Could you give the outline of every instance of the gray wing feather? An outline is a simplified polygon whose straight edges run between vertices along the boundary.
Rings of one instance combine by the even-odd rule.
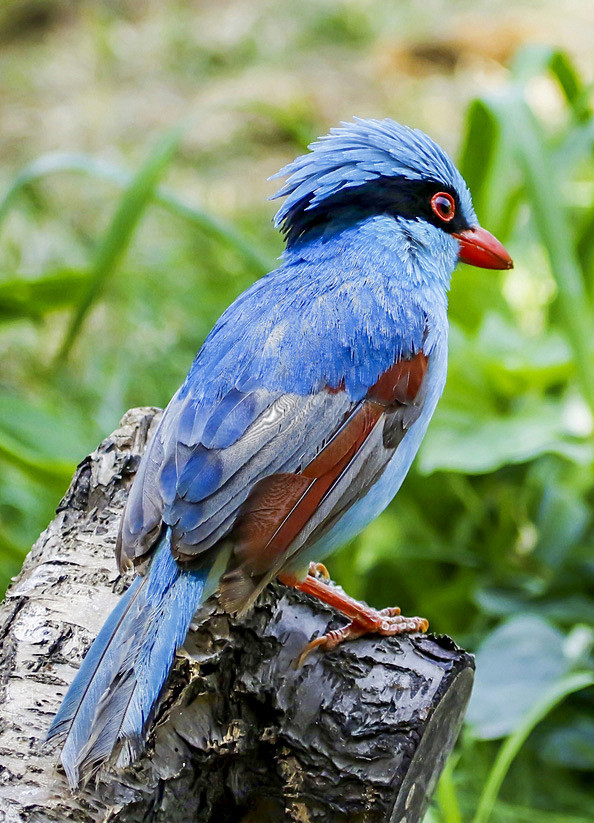
[[[117,551],[121,566],[141,562],[149,553],[163,525],[172,526],[172,546],[177,557],[187,559],[199,555],[219,542],[232,528],[241,507],[258,481],[271,474],[282,471],[295,472],[311,461],[323,447],[353,405],[344,392],[333,393],[324,390],[312,395],[280,394],[258,389],[242,394],[238,392],[206,409],[189,397],[180,398],[179,391],[172,399],[143,457],[130,493],[118,540]],[[233,432],[240,434],[231,443]]]

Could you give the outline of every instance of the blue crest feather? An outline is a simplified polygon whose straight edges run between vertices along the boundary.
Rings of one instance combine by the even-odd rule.
[[[354,118],[353,123],[344,123],[309,146],[310,152],[296,159],[270,178],[288,177],[286,183],[271,199],[286,197],[275,218],[275,227],[283,228],[295,209],[312,210],[329,198],[343,191],[383,178],[402,178],[409,181],[436,180],[456,190],[461,200],[462,209],[468,221],[476,221],[469,191],[463,178],[446,152],[422,131],[401,125],[390,119],[379,120]]]

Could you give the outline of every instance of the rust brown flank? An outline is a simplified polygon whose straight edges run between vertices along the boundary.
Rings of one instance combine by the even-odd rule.
[[[390,406],[407,405],[413,402],[419,390],[428,365],[428,357],[421,352],[409,360],[401,360],[385,372],[368,392],[366,397],[314,459],[297,474],[283,473],[272,475],[258,483],[245,503],[234,531],[237,540],[236,557],[249,573],[255,575],[264,574],[275,565],[280,555],[285,552],[315,512],[321,501],[361,447],[379,420]],[[328,389],[333,394],[338,389]]]

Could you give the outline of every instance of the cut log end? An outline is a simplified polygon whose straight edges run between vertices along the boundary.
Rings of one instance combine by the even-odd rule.
[[[320,603],[276,583],[267,588],[250,614],[240,620],[216,612],[216,605],[206,605],[176,662],[161,700],[144,755],[125,771],[105,770],[94,784],[73,796],[56,766],[56,754],[38,747],[82,657],[124,587],[114,568],[113,549],[127,490],[159,410],[138,408],[127,413],[119,429],[81,464],[55,518],[31,551],[0,612],[0,676],[3,724],[0,728],[0,764],[3,768],[0,807],[9,820],[133,823],[143,821],[242,823],[276,821],[343,823],[420,823],[444,763],[455,742],[472,686],[473,658],[445,637],[406,635],[388,638],[367,636],[328,653],[313,653],[299,669],[294,664],[307,641],[342,624],[342,619]]]

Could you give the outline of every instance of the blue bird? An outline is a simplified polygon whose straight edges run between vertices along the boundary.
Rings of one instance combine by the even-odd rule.
[[[275,197],[286,197],[274,221],[287,240],[279,268],[256,282],[224,312],[196,356],[186,380],[170,402],[140,464],[121,524],[116,551],[121,571],[134,567],[139,573],[99,633],[55,717],[47,738],[63,742],[61,759],[72,788],[110,758],[124,766],[142,750],[146,728],[179,646],[183,643],[195,611],[215,593],[223,610],[239,616],[247,611],[274,577],[332,604],[352,621],[346,628],[319,638],[305,648],[329,647],[372,630],[386,635],[427,629],[427,620],[403,617],[397,608],[378,611],[351,599],[320,578],[324,567],[315,563],[368,525],[390,502],[404,481],[444,387],[447,363],[447,292],[457,260],[495,270],[513,266],[506,249],[478,223],[467,186],[449,157],[427,135],[389,120],[356,120],[333,130],[278,174],[289,178]]]

